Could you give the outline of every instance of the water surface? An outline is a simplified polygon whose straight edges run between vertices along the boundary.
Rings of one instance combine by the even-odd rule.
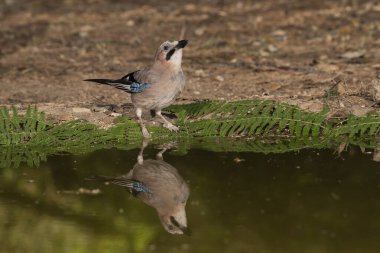
[[[306,150],[294,153],[277,154],[243,153],[223,153],[194,150],[180,156],[170,151],[163,154],[165,162],[174,167],[189,186],[190,194],[186,207],[187,222],[192,232],[191,236],[170,234],[163,227],[154,208],[148,206],[120,186],[83,179],[96,175],[118,176],[128,173],[136,163],[139,151],[101,150],[81,156],[67,155],[52,155],[37,168],[23,165],[17,168],[0,168],[0,252],[92,252],[265,252],[269,253],[280,252],[378,252],[380,245],[380,164],[373,161],[371,154],[364,154],[357,148],[352,148],[339,157],[331,150]],[[154,159],[159,150],[148,147],[144,153],[144,159]]]

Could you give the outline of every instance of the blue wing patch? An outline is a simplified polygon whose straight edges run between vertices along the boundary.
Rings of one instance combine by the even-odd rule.
[[[130,88],[129,92],[132,93],[139,93],[145,90],[151,86],[151,84],[145,83],[142,84],[137,82],[133,82],[130,86]]]

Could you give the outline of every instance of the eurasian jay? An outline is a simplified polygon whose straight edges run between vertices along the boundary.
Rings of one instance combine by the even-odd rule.
[[[166,119],[161,113],[162,109],[172,104],[184,89],[185,83],[185,77],[181,67],[182,57],[182,50],[187,44],[188,40],[172,41],[167,41],[162,43],[156,52],[154,62],[148,67],[130,73],[120,79],[115,80],[109,79],[88,79],[84,80],[112,86],[131,94],[131,99],[133,104],[136,109],[136,113],[141,127],[144,138],[149,138],[150,135],[145,126],[142,119],[142,110],[153,110],[164,122],[163,126],[172,131],[178,131],[179,128]]]

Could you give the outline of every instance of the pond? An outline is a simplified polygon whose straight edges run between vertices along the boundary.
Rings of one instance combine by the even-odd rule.
[[[354,146],[339,155],[331,149],[310,149],[280,154],[267,154],[247,152],[213,152],[195,149],[180,155],[175,152],[147,146],[141,156],[141,150],[105,149],[82,155],[63,154],[50,156],[38,167],[27,167],[24,163],[17,168],[0,168],[0,252],[92,252],[289,252],[378,252],[380,245],[380,164],[373,160],[373,154],[364,152]],[[131,192],[119,184],[130,185],[139,182]],[[100,176],[112,177],[102,181]],[[177,189],[175,197],[170,189]],[[173,233],[184,231],[183,235]],[[150,202],[149,198],[157,198]]]

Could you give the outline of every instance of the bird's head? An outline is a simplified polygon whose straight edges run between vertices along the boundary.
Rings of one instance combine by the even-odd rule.
[[[176,66],[181,66],[182,56],[182,49],[188,44],[188,40],[182,40],[178,41],[167,41],[161,44],[159,48],[157,49],[155,57],[155,60],[164,63]]]
[[[181,234],[190,235],[191,233],[190,229],[187,226],[187,221],[185,209],[183,208],[175,213],[158,215],[162,224],[166,231],[172,234]]]

